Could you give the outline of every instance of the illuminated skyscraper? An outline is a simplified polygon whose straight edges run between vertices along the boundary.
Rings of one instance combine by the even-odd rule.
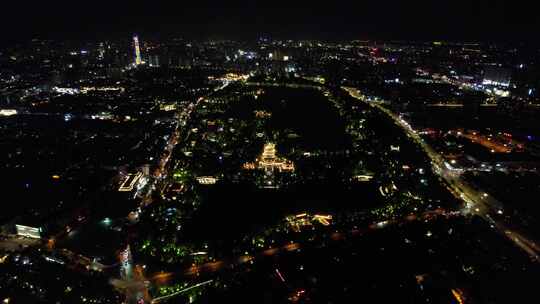
[[[505,68],[497,67],[491,67],[491,66],[486,68],[484,72],[484,76],[483,85],[488,85],[504,87],[509,87],[511,80],[511,70]]]
[[[148,55],[148,62],[149,66],[154,67],[159,67],[160,65],[160,59],[159,55],[153,54],[152,55]]]
[[[133,38],[134,43],[135,57],[135,63],[136,65],[140,65],[142,63],[141,56],[139,41],[138,36],[135,35]]]

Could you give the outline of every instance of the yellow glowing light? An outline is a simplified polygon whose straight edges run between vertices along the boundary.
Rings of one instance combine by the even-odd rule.
[[[47,243],[47,247],[50,249],[53,249],[55,244],[55,240],[54,238],[50,238]]]
[[[453,295],[458,302],[459,304],[463,304],[464,302],[464,300],[460,292],[454,289],[451,290],[451,291]]]
[[[17,110],[13,109],[0,109],[0,116],[9,116],[16,115],[18,113]]]
[[[4,263],[9,255],[5,254],[7,255],[5,255],[1,258],[0,259],[0,264]]]
[[[217,178],[210,176],[200,176],[202,177],[197,177],[197,180],[200,184],[207,185],[215,184],[218,180]]]
[[[136,65],[138,65],[142,64],[141,53],[140,49],[139,40],[137,36],[134,36],[133,38],[135,53],[135,61]]]
[[[243,164],[243,168],[247,170],[252,170],[256,168],[269,171],[276,169],[280,171],[287,171],[291,172],[295,170],[294,164],[289,160],[284,159],[277,157],[276,152],[275,144],[271,143],[266,143],[263,148],[263,151],[261,155],[257,160],[256,163],[247,163]]]
[[[317,214],[313,216],[313,221],[317,221],[321,224],[325,226],[329,226],[330,224],[331,219],[332,221],[332,216],[330,215],[319,215]]]
[[[142,176],[142,173],[140,172],[136,174],[129,174],[125,179],[121,186],[119,187],[118,191],[123,192],[127,192],[132,191],[139,180]]]

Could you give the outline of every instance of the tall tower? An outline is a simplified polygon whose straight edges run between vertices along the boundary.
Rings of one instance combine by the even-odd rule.
[[[135,63],[136,65],[140,65],[142,63],[141,56],[139,41],[138,37],[136,34],[133,38],[135,54]]]

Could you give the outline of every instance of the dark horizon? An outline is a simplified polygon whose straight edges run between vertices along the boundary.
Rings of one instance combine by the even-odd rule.
[[[0,22],[3,44],[26,41],[34,38],[53,39],[112,39],[136,33],[149,36],[180,36],[188,38],[253,39],[262,36],[280,39],[364,40],[431,40],[503,42],[535,42],[535,33],[540,24],[530,7],[514,2],[500,1],[477,1],[471,4],[464,1],[450,1],[406,3],[402,1],[389,1],[358,4],[342,1],[328,5],[308,4],[281,5],[277,2],[257,6],[254,2],[239,1],[234,4],[213,4],[209,1],[200,1],[195,4],[147,4],[143,8],[133,3],[106,3],[102,1],[76,5],[61,2],[43,4],[13,3],[7,4]]]

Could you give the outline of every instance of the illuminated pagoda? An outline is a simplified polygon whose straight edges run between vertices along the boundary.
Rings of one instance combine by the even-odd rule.
[[[276,145],[273,143],[266,143],[264,146],[263,151],[260,157],[258,157],[255,163],[247,163],[243,165],[244,169],[259,169],[267,171],[279,170],[277,171],[281,172],[291,172],[295,170],[294,164],[289,160],[281,158],[276,155]]]

